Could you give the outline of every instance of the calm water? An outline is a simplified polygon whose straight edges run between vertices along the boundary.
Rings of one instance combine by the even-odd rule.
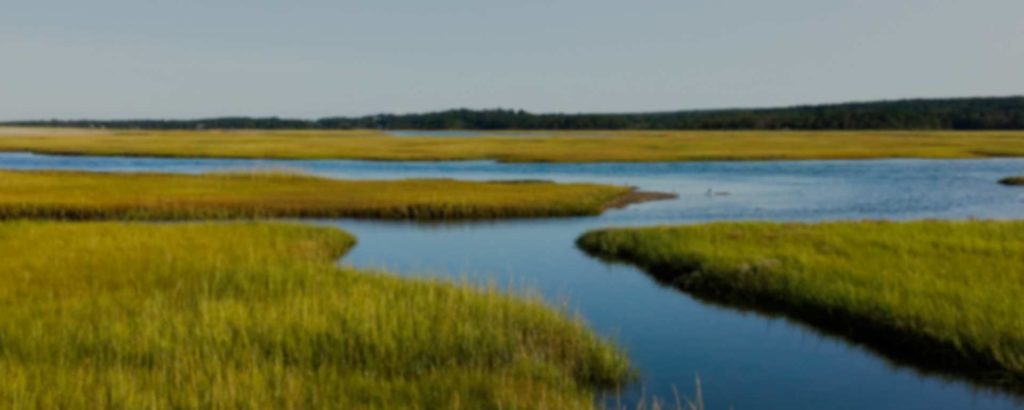
[[[577,251],[572,242],[584,231],[598,227],[738,219],[788,220],[962,218],[1024,218],[1024,190],[1000,186],[994,182],[1005,175],[1024,174],[1024,159],[670,163],[664,164],[499,164],[484,161],[425,163],[342,161],[292,161],[61,157],[0,153],[0,168],[184,172],[259,168],[292,169],[333,177],[367,178],[447,177],[463,179],[544,179],[603,182],[679,193],[680,199],[636,205],[597,217],[430,225],[412,223],[335,220],[317,222],[341,227],[359,236],[359,245],[340,263],[361,267],[385,268],[403,276],[437,276],[534,289],[553,302],[577,311],[598,331],[624,346],[642,373],[642,383],[621,395],[629,403],[644,392],[672,400],[672,387],[692,396],[693,380],[699,374],[710,409],[869,408],[916,409],[955,408],[995,409],[1024,408],[1021,399],[975,387],[959,380],[923,374],[858,347],[788,321],[704,304],[678,291],[660,286],[641,271],[622,265],[606,265]],[[728,195],[706,196],[708,188]]]

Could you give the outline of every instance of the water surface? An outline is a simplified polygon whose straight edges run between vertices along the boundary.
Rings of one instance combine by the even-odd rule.
[[[382,268],[406,276],[436,276],[534,289],[549,300],[580,313],[594,329],[625,347],[642,374],[641,383],[619,395],[628,404],[644,393],[673,401],[673,388],[692,396],[693,379],[699,374],[710,409],[868,408],[915,409],[953,408],[994,409],[1024,408],[1020,398],[976,387],[960,379],[920,373],[911,366],[895,363],[866,349],[788,321],[706,304],[664,286],[630,266],[604,264],[575,249],[574,240],[584,231],[604,227],[733,220],[815,221],[841,219],[1024,218],[1024,189],[1001,186],[994,181],[1005,176],[1024,173],[1024,159],[662,163],[644,164],[500,164],[484,161],[414,163],[322,160],[315,161],[66,157],[0,153],[0,168],[33,169],[74,169],[115,172],[148,171],[192,173],[231,169],[293,169],[330,177],[378,179],[438,177],[479,180],[520,179],[602,182],[679,193],[679,199],[636,205],[596,217],[441,224],[339,220],[315,221],[341,227],[357,235],[360,243],[340,263],[359,267]],[[709,189],[724,195],[706,195]]]

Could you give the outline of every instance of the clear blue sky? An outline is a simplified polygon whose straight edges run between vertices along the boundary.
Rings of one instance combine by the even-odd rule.
[[[676,0],[654,1],[551,0],[547,1],[415,0],[338,1],[194,0],[164,1],[126,0],[8,0],[0,10],[0,119],[59,118],[184,118],[229,115],[271,115],[300,117],[436,110],[455,107],[518,108],[541,112],[610,112],[777,105],[909,97],[1024,94],[1024,0]]]

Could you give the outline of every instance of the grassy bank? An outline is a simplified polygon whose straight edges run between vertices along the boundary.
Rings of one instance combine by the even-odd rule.
[[[999,183],[1010,186],[1024,186],[1024,176],[1014,176],[1012,177],[1007,177],[1000,180]]]
[[[96,219],[156,219],[270,217],[347,217],[401,219],[446,219],[567,216],[600,214],[606,208],[644,199],[629,188],[590,184],[558,184],[542,182],[471,182],[448,180],[419,180],[373,181],[337,180],[297,175],[266,173],[189,175],[163,174],[130,174],[42,171],[0,171],[0,219],[23,218]]]
[[[0,223],[0,359],[0,408],[103,408],[589,408],[596,389],[625,381],[630,373],[624,355],[575,321],[531,298],[514,298],[489,290],[361,273],[335,267],[333,261],[354,243],[353,238],[337,230],[293,225],[248,223],[151,225],[115,223],[10,222]]]
[[[595,255],[638,264],[669,283],[711,301],[773,313],[785,313],[832,332],[836,332],[925,369],[955,373],[1020,390],[1024,382],[1024,312],[1019,302],[1024,289],[1024,222],[950,222],[926,221],[909,223],[849,222],[811,224],[723,223],[691,226],[601,230],[587,233],[577,241],[580,247]]]
[[[953,132],[949,131],[851,132],[726,131],[720,132],[679,131],[537,132],[523,136],[455,137],[392,137],[376,131],[107,131],[64,129],[0,129],[0,151],[25,151],[54,154],[250,158],[323,158],[412,161],[491,159],[510,162],[572,162],[827,159],[910,158],[971,158],[1005,156],[1024,156],[1024,132]]]

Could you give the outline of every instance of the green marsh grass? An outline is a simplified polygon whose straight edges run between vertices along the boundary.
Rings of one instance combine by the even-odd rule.
[[[336,408],[591,408],[596,391],[627,381],[632,373],[623,354],[577,321],[529,296],[513,297],[493,289],[393,277],[336,267],[333,261],[355,243],[352,237],[336,229],[275,223],[196,223],[155,225],[112,222],[81,223],[9,221],[0,224],[0,407],[13,409],[176,408],[262,408],[285,409]]]
[[[690,226],[600,230],[587,233],[578,240],[578,245],[589,253],[613,260],[635,263],[662,280],[709,301],[774,313],[783,313],[847,337],[922,369],[959,375],[1020,391],[1024,380],[1024,311],[1019,303],[1024,292],[1024,222],[969,221],[957,222],[924,221],[916,222],[837,222],[812,224],[790,223],[718,223]]]
[[[473,182],[450,180],[407,180],[385,181],[337,180],[309,176],[275,173],[249,173],[188,175],[143,173],[131,174],[49,171],[0,171],[0,219],[30,218],[79,219],[173,219],[283,217],[341,217],[438,220],[447,219],[576,216],[599,214],[607,208],[647,198],[627,187],[587,184],[559,184],[543,182]]]
[[[977,158],[1007,156],[1024,156],[1024,132],[896,131],[619,131],[538,132],[517,136],[500,135],[475,137],[391,137],[382,132],[366,130],[344,131],[105,131],[101,130],[0,128],[0,151],[25,151],[48,154],[301,159],[318,158],[427,161],[434,160],[494,160],[508,162],[612,162],[738,160],[868,159],[873,158]]]

